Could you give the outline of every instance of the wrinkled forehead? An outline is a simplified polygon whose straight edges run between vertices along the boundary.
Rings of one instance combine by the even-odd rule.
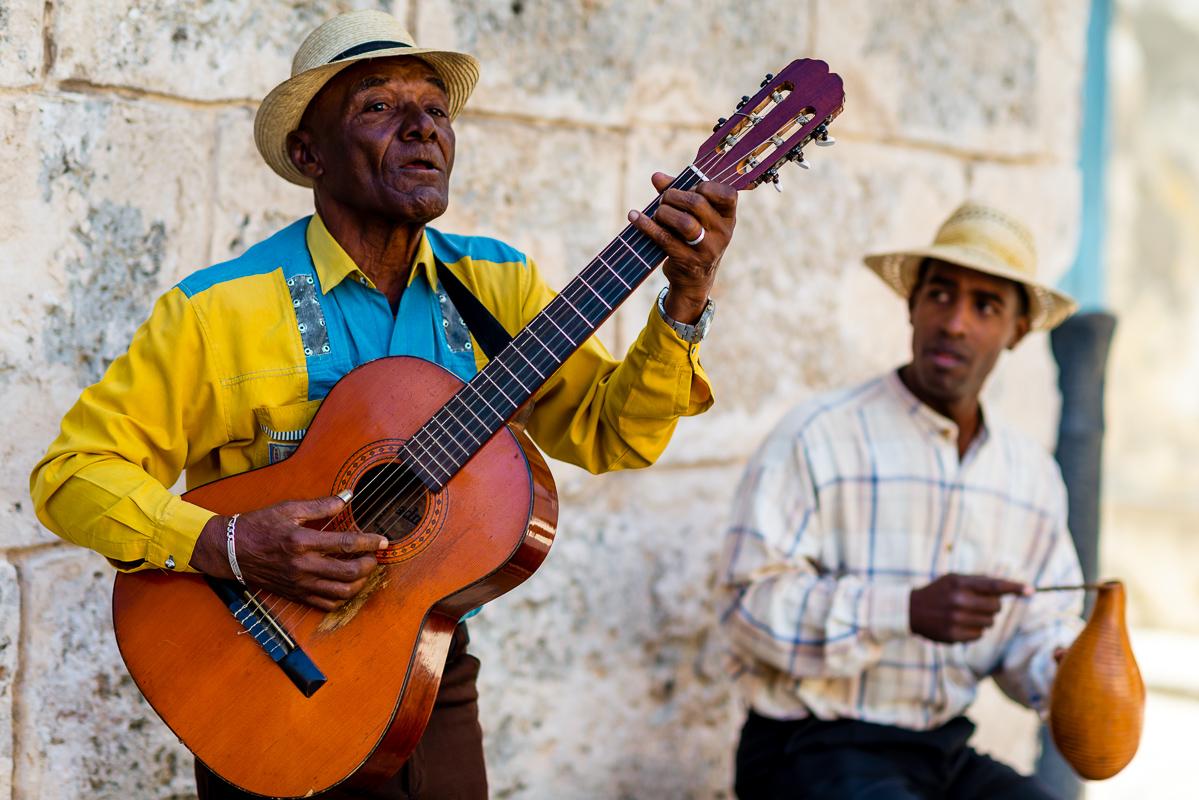
[[[392,80],[423,81],[445,93],[445,83],[434,67],[428,62],[414,56],[392,56],[376,59],[364,59],[342,70],[332,77],[313,98],[305,111],[305,118],[315,109],[322,106],[340,106],[358,93],[373,86],[384,84]]]

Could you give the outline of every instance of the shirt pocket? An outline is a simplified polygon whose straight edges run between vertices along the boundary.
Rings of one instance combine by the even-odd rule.
[[[277,463],[289,457],[297,449],[307,432],[309,426],[323,400],[318,399],[278,406],[264,406],[253,409],[256,429],[251,458],[255,467]]]

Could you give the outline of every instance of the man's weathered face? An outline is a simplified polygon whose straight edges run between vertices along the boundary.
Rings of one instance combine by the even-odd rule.
[[[976,398],[1003,349],[1013,347],[1028,332],[1029,322],[1021,300],[1020,290],[1014,282],[932,259],[909,301],[913,352],[910,373],[917,395],[942,407],[965,399]]]
[[[364,61],[337,74],[311,102],[301,122],[301,128],[288,139],[292,160],[317,186],[318,204],[322,194],[342,205],[391,221],[423,224],[443,214],[448,204],[449,178],[454,161],[455,139],[448,113],[449,106],[443,82],[429,65],[413,57],[395,57]]]

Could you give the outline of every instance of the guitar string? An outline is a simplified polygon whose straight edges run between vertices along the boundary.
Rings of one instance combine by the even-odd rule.
[[[609,313],[615,308],[607,303],[607,292],[619,282],[630,294],[633,287],[623,279],[619,270],[640,263],[644,269],[644,273],[633,278],[635,286],[650,275],[657,266],[657,262],[649,263],[643,256],[650,255],[656,246],[655,242],[644,234],[631,245],[624,237],[625,233],[641,233],[630,226],[628,226],[584,268],[577,277],[591,292],[580,298],[575,298],[587,313],[583,313],[571,302],[567,292],[574,283],[573,279],[560,295],[584,322],[581,339],[562,329],[553,318],[552,312],[543,315],[559,332],[568,343],[567,352],[577,348],[602,324],[603,313],[599,306],[607,308]],[[426,445],[417,439],[422,431],[428,430],[430,422],[441,425],[443,434],[448,434],[451,441],[463,450],[463,463],[474,455],[471,449],[460,443],[436,417],[444,410],[452,416],[463,431],[475,441],[476,449],[481,447],[501,428],[508,418],[499,414],[486,399],[481,390],[471,380],[461,389],[423,426],[410,438],[409,442],[416,442],[442,471],[446,473],[445,482],[449,480],[460,466],[449,468],[442,464],[440,458],[432,454]],[[411,479],[397,491],[388,491],[384,474],[385,467],[370,479],[362,491],[361,503],[365,509],[369,509],[372,503],[379,501],[380,508],[366,520],[366,524],[357,526],[359,530],[370,529],[378,520],[380,516],[388,511],[387,500],[393,497],[402,497],[423,483],[418,479]],[[482,432],[484,438],[480,440],[468,425],[464,425],[449,407],[456,398],[468,412],[482,423],[482,419],[475,414],[465,399],[460,396],[469,389],[487,404],[497,417],[498,426],[490,429],[484,424]],[[553,369],[556,362],[559,366],[566,360],[543,343],[532,329],[536,316],[513,340],[514,348],[505,347],[492,363],[498,363],[526,393],[526,399],[534,393],[520,381],[519,375],[500,360],[506,352],[518,352],[524,359],[518,339],[527,332],[550,356],[548,367]],[[303,621],[306,616],[313,611],[312,607],[276,596],[278,601],[267,603],[268,610],[276,619],[277,624],[291,627]],[[633,255],[617,259],[615,267],[604,259],[604,253],[618,243],[623,245]],[[698,159],[702,164],[692,164],[703,174],[711,164],[720,160],[724,153],[710,153],[708,159]],[[710,180],[720,180],[736,172],[738,164],[734,163],[726,168],[706,177]],[[519,405],[508,396],[503,387],[488,375],[482,375],[494,385],[513,407],[509,415],[519,409]],[[527,358],[524,358],[540,381],[534,383],[544,382],[552,373],[552,369],[546,374]],[[585,274],[590,270],[598,272],[603,283],[597,280],[598,290],[586,282]],[[593,322],[589,314],[594,311],[600,312],[601,323]],[[456,458],[442,445],[442,450],[451,460],[451,465],[455,464]],[[326,532],[338,514],[327,522],[320,530]],[[515,389],[509,381],[506,386],[515,393]],[[661,195],[649,204],[660,203]],[[598,264],[603,266],[604,270],[592,269]],[[437,476],[432,474],[432,470],[428,470],[432,478],[439,480]],[[255,591],[254,597],[258,598],[261,591]],[[571,322],[563,321],[563,325],[571,326]],[[385,481],[381,487],[377,485],[381,479]],[[280,605],[284,608],[283,613],[279,612]],[[553,312],[548,305],[545,311]],[[543,357],[534,355],[535,360]],[[289,605],[292,613],[287,613]],[[252,627],[246,631],[252,632]],[[480,375],[486,370],[485,366]],[[649,247],[643,247],[647,243]]]
[[[631,244],[623,238],[626,232],[641,233],[629,225],[583,269],[577,277],[591,292],[580,298],[575,298],[587,313],[581,313],[566,294],[573,284],[573,279],[558,297],[563,297],[568,306],[583,320],[583,338],[579,340],[562,329],[553,318],[552,312],[543,315],[559,332],[568,343],[568,353],[582,344],[602,323],[593,322],[590,317],[590,312],[597,311],[603,316],[600,306],[605,307],[610,312],[615,308],[607,303],[606,293],[618,283],[631,293],[633,287],[622,278],[619,269],[634,266],[640,262],[645,272],[641,275],[633,278],[635,286],[650,275],[657,266],[657,262],[647,262],[643,256],[651,254],[657,243],[643,234],[640,239]],[[503,391],[503,387],[488,375],[482,375],[494,385],[513,407],[508,417],[501,416],[487,401],[481,389],[475,386],[473,381],[469,382],[461,389],[423,426],[408,441],[415,442],[425,450],[426,457],[430,458],[446,475],[445,482],[449,480],[461,466],[449,468],[442,464],[440,458],[432,454],[424,443],[417,440],[421,432],[428,430],[430,423],[437,422],[442,428],[443,434],[449,434],[453,443],[463,450],[463,463],[474,455],[471,449],[458,442],[437,417],[444,410],[452,416],[463,431],[475,440],[476,448],[481,448],[503,425],[507,420],[520,407]],[[381,515],[388,511],[386,501],[392,497],[402,497],[423,483],[418,478],[411,479],[398,491],[388,491],[382,468],[363,489],[361,503],[365,509],[369,509],[372,503],[381,500],[381,508],[368,519],[365,526],[358,526],[359,530],[368,529],[376,523]],[[465,409],[481,423],[484,421],[476,415],[462,396],[469,389],[487,404],[497,417],[498,426],[490,430],[484,424],[482,433],[484,437],[481,441],[468,425],[464,425],[449,407],[457,399]],[[290,627],[300,622],[315,609],[307,605],[276,596],[278,602],[271,602],[267,604],[268,611],[276,618],[276,623]],[[542,342],[531,329],[536,317],[513,340],[512,344],[517,344],[522,335],[527,332],[550,356],[550,362],[547,366],[553,368],[556,362],[559,366],[566,360]],[[511,375],[512,379],[525,390],[527,398],[533,394],[519,379],[519,375],[500,360],[506,352],[518,352],[523,357],[519,345],[511,350],[507,346],[494,361]],[[616,267],[604,260],[604,253],[618,243],[631,252],[632,257],[625,256],[616,262]],[[709,154],[707,159],[697,159],[700,163],[692,163],[701,173],[705,173],[708,167],[721,159],[725,153],[716,152]],[[736,172],[738,164],[733,163],[728,166],[710,175],[706,175],[707,179],[719,181]],[[603,283],[597,280],[598,290],[586,282],[585,274],[598,264],[603,266],[604,271],[595,269]],[[534,373],[540,379],[537,383],[547,380],[552,371],[547,375],[530,360],[525,358]],[[442,450],[451,460],[451,465],[455,464],[455,457],[442,445]],[[320,530],[326,532],[338,514],[327,522]],[[261,595],[262,590],[257,590],[254,595],[255,600]],[[506,386],[515,393],[515,389],[509,381]],[[385,481],[381,487],[376,485],[381,478]],[[651,204],[660,203],[661,194]],[[563,319],[563,323],[569,327],[573,324]],[[285,607],[281,614],[278,610],[280,605]],[[292,607],[292,613],[287,613],[287,606]],[[429,469],[430,477],[438,479]],[[545,311],[553,311],[548,305]],[[649,248],[643,248],[643,244],[648,244]],[[486,365],[480,374],[486,370]],[[252,632],[252,627],[246,632]],[[535,359],[541,358],[535,355]],[[381,488],[382,492],[376,491]]]
[[[643,236],[631,245],[622,238],[627,232],[640,233],[628,226],[581,271],[579,278],[589,272],[598,272],[600,277],[592,276],[595,288],[583,281],[592,293],[576,298],[571,307],[577,310],[581,307],[580,320],[562,320],[565,330],[554,321],[550,305],[542,311],[551,312],[544,315],[565,339],[567,353],[581,345],[600,325],[592,315],[602,318],[605,309],[609,311],[613,308],[608,301],[614,290],[621,286],[625,289],[631,288],[617,270],[641,263],[644,273],[637,282],[649,275],[656,266],[647,262],[644,257],[651,254],[656,245],[653,240]],[[484,425],[481,432],[482,438],[469,426],[463,424],[451,410],[447,411],[467,435],[474,439],[480,449],[520,406],[504,391],[505,387],[517,395],[513,381],[523,389],[527,397],[533,395],[520,379],[520,368],[514,371],[502,360],[508,353],[520,351],[531,340],[536,340],[544,351],[526,360],[541,384],[550,376],[556,364],[560,365],[565,359],[561,354],[545,345],[536,335],[531,321],[492,362],[508,372],[511,378],[507,380],[500,376],[501,383],[494,380],[486,366],[476,377],[490,381],[507,401],[511,409],[506,416],[496,411],[473,380],[460,389],[420,430],[426,430],[433,424],[441,425],[443,434],[448,434],[455,445],[462,449],[464,458],[472,455],[471,451],[448,432],[437,416],[444,410],[449,409],[455,399],[482,424],[482,419],[471,410],[471,404],[461,395],[473,394],[484,401],[496,418],[490,426]],[[370,530],[389,509],[389,500],[395,497],[402,497],[423,484],[417,479],[411,478],[397,491],[387,484],[385,467],[374,475],[352,501],[368,512],[369,516],[357,526],[359,530]],[[278,602],[267,601],[267,609],[276,616],[277,624],[290,626],[298,623],[312,611],[311,607],[280,597]],[[446,483],[456,470],[445,465],[419,438],[419,429],[408,441],[416,443],[446,476]],[[618,247],[619,239],[632,254],[614,266],[603,258],[603,253]],[[566,296],[566,301],[570,302],[569,290],[579,285],[573,280],[558,297]],[[454,465],[458,460],[465,462],[468,458],[458,459],[443,446],[443,450]],[[339,514],[328,521],[320,530],[327,531]],[[439,482],[441,477],[428,468],[429,475]],[[381,506],[371,515],[372,504]],[[291,606],[291,614],[286,607],[279,613],[280,606]],[[549,354],[548,363],[538,366]],[[572,334],[566,332],[572,328],[577,330]],[[661,194],[651,204],[660,201]]]
[[[521,380],[518,373],[501,360],[506,353],[515,352],[526,361],[539,380],[533,381],[538,386],[549,378],[565,359],[545,344],[532,329],[533,323],[543,316],[568,343],[567,353],[580,346],[602,323],[603,307],[610,313],[616,308],[608,304],[605,294],[619,283],[628,291],[622,299],[657,268],[657,263],[647,262],[643,256],[651,254],[657,243],[643,234],[640,239],[631,244],[623,238],[626,232],[641,233],[628,225],[617,237],[594,258],[576,277],[590,292],[574,299],[584,308],[578,309],[566,292],[576,283],[573,279],[555,299],[562,298],[575,315],[561,322],[569,328],[576,323],[575,317],[582,317],[584,338],[578,340],[554,320],[552,313],[539,314],[511,341],[515,348],[505,347],[492,362],[510,374],[512,380],[524,390],[526,400],[534,394]],[[462,466],[451,452],[435,438],[433,440],[451,460],[449,468],[417,438],[423,432],[428,431],[431,423],[436,423],[453,444],[463,450],[462,464],[469,460],[505,423],[521,407],[504,392],[504,387],[489,375],[485,366],[477,375],[489,380],[513,408],[506,417],[493,408],[480,387],[472,380],[458,391],[420,428],[413,435],[401,449],[414,442],[425,451],[425,457],[430,460],[446,474],[444,486]],[[417,476],[409,479],[399,491],[389,490],[384,466],[364,485],[359,503],[366,509],[376,503],[381,507],[367,519],[365,526],[359,525],[358,530],[371,528],[388,509],[387,499],[404,496],[424,484]],[[469,392],[481,399],[497,418],[498,425],[494,427],[482,424],[482,440],[472,429],[473,425],[463,423],[450,407],[456,399],[471,416],[482,423],[483,419],[476,415],[463,395]],[[276,615],[276,622],[290,626],[299,623],[315,608],[275,595],[276,601],[264,604],[272,615]],[[533,362],[525,356],[517,342],[527,332],[550,357],[547,367],[551,368],[547,375]],[[473,450],[457,440],[438,416],[444,411],[450,415],[465,434],[476,441]],[[603,258],[612,245],[622,244],[632,255],[616,261],[615,267]],[[725,156],[724,152],[713,152],[691,164],[702,173]],[[706,176],[708,180],[719,181],[737,173],[739,162],[732,162],[718,171]],[[639,276],[633,276],[634,285],[627,283],[618,270],[636,265],[639,261],[646,271]],[[599,273],[598,290],[586,282],[585,276],[591,270]],[[287,609],[278,615],[279,606],[290,606],[300,614],[287,614]],[[333,517],[319,530],[325,533],[341,513]],[[594,323],[589,316],[592,311],[600,313],[601,323]],[[440,478],[427,468],[429,476],[440,482]],[[256,590],[252,599],[258,599],[264,590]],[[505,387],[519,395],[508,380]],[[543,311],[552,312],[553,300]],[[661,195],[649,204],[660,203]],[[409,472],[415,472],[414,465],[409,463]],[[599,263],[605,270],[593,269]],[[535,361],[544,356],[533,355]],[[649,244],[648,248],[641,249],[643,244]],[[417,455],[409,451],[408,456]],[[245,631],[252,634],[252,628]]]

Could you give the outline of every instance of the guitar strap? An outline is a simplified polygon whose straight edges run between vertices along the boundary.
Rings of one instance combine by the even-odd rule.
[[[514,338],[491,313],[450,270],[440,259],[434,257],[438,278],[468,328],[489,360],[493,360]]]

